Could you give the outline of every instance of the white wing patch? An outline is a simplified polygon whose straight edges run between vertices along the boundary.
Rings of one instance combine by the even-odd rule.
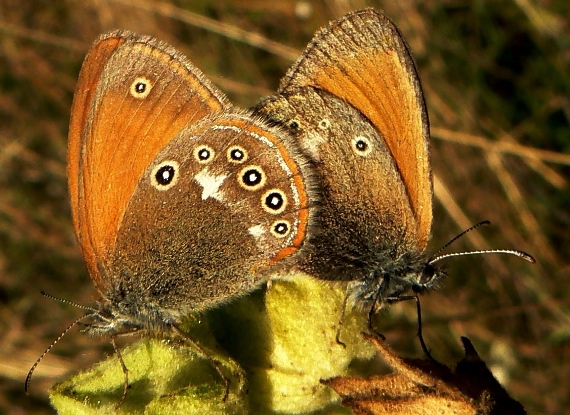
[[[261,225],[257,225],[250,227],[248,230],[249,233],[257,239],[262,236],[265,232],[265,230],[263,226]]]
[[[268,244],[267,237],[267,232],[264,226],[260,225],[255,225],[248,228],[248,233],[254,237],[257,247],[262,251],[271,248]]]
[[[215,175],[210,173],[207,169],[203,169],[194,176],[194,178],[198,184],[200,184],[203,188],[201,197],[203,201],[211,197],[221,202],[224,200],[224,195],[220,188],[224,181],[227,177],[227,175]]]
[[[300,144],[305,151],[308,152],[311,158],[316,161],[322,161],[319,153],[321,145],[327,142],[327,139],[323,135],[310,131],[308,131],[306,136],[302,139]]]

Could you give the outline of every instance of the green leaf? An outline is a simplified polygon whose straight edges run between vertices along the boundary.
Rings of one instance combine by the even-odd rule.
[[[143,339],[121,352],[129,373],[129,389],[125,400],[116,411],[115,406],[121,397],[124,383],[123,373],[117,357],[113,356],[89,370],[55,386],[51,391],[51,402],[60,414],[100,414],[108,413],[131,414],[222,413],[226,414],[259,413],[303,414],[325,409],[338,404],[340,399],[332,390],[321,384],[320,380],[334,376],[354,374],[353,364],[373,357],[375,352],[359,333],[366,327],[364,316],[348,314],[342,327],[341,338],[346,347],[336,343],[335,338],[344,295],[344,285],[328,283],[300,275],[288,280],[273,280],[267,290],[260,290],[231,302],[199,319],[194,315],[183,328],[219,365],[230,381],[230,395],[223,402],[224,384],[210,361],[176,339],[163,340]]]

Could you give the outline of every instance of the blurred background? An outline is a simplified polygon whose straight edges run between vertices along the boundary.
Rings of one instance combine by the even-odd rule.
[[[75,242],[69,210],[65,168],[67,130],[71,101],[80,65],[92,41],[102,32],[120,27],[156,36],[180,49],[239,106],[252,107],[261,96],[275,92],[279,80],[320,26],[352,10],[368,6],[383,9],[399,28],[409,44],[423,82],[432,128],[432,161],[435,178],[435,216],[431,248],[433,252],[461,230],[485,218],[493,222],[456,242],[448,251],[500,248],[522,249],[537,258],[535,266],[512,256],[486,256],[457,258],[447,261],[449,277],[440,291],[423,295],[425,337],[436,358],[449,364],[462,357],[459,336],[467,335],[508,391],[532,413],[559,414],[570,406],[570,277],[569,261],[570,241],[570,11],[565,0],[434,1],[430,0],[366,1],[220,0],[190,1],[104,0],[60,1],[0,0],[0,413],[51,413],[46,390],[55,382],[113,352],[107,342],[89,339],[73,330],[37,368],[28,398],[23,392],[25,374],[37,357],[82,311],[42,297],[39,290],[83,304],[90,304],[97,298]],[[414,304],[400,304],[379,315],[379,327],[396,350],[407,356],[422,356],[415,337],[416,318]]]

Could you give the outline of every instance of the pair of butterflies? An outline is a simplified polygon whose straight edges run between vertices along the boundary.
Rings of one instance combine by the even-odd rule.
[[[414,286],[431,284],[439,276],[428,266],[424,251],[432,224],[432,189],[428,145],[428,120],[420,84],[412,59],[395,26],[381,13],[368,8],[345,16],[321,29],[282,81],[277,95],[264,99],[252,113],[234,108],[189,60],[170,46],[153,38],[120,31],[103,35],[92,46],[81,69],[71,113],[68,153],[68,177],[75,231],[91,277],[102,298],[86,331],[111,336],[134,331],[167,332],[189,313],[207,309],[255,288],[271,273],[283,268],[296,267],[320,279],[352,281],[349,293],[362,308],[376,308]]]
[[[277,95],[263,99],[252,112],[234,108],[189,60],[172,47],[153,38],[120,31],[104,34],[94,44],[83,62],[72,107],[68,149],[68,178],[75,232],[92,279],[102,299],[81,321],[89,334],[115,336],[128,333],[181,333],[178,325],[187,314],[208,309],[250,291],[280,270],[297,268],[319,279],[349,281],[347,300],[370,313],[407,292],[432,287],[442,275],[424,253],[432,225],[432,183],[429,158],[429,126],[423,95],[413,60],[396,27],[384,15],[370,8],[346,15],[320,30],[281,82]],[[27,385],[37,362],[28,374]]]

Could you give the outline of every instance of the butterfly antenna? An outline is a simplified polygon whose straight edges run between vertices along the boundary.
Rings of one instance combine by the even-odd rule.
[[[454,253],[439,255],[440,253],[457,240],[469,232],[483,225],[489,225],[491,221],[485,220],[474,225],[463,231],[453,238],[432,255],[428,262],[429,266],[445,258],[470,255],[491,254],[507,254],[519,257],[531,263],[535,263],[537,261],[531,255],[523,251],[506,249],[484,250]]]
[[[39,357],[32,366],[28,372],[25,382],[25,392],[27,396],[29,393],[29,387],[32,376],[36,368],[40,362],[44,357],[61,339],[64,335],[82,320],[86,316],[82,316],[69,325],[52,343]]]
[[[71,305],[78,308],[88,311],[95,312],[93,308],[81,305],[68,300],[53,296],[41,290],[41,294],[45,297],[65,304]]]
[[[521,258],[531,263],[536,263],[536,260],[529,254],[523,251],[502,249],[500,250],[484,250],[464,252],[444,254],[431,259],[429,262],[429,266],[443,259],[451,257],[471,255],[490,254],[507,254],[516,256]]]
[[[434,263],[435,261],[434,259],[438,258],[438,255],[457,240],[464,236],[464,235],[477,228],[481,226],[491,225],[489,224],[492,223],[488,220],[484,220],[474,225],[463,231],[457,235],[440,248],[437,252],[434,253],[428,262],[430,264]]]

